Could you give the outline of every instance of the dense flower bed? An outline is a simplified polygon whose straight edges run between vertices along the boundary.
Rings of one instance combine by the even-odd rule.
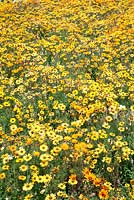
[[[134,199],[134,65],[133,61],[134,53],[134,27],[133,0],[43,0],[45,1],[9,2],[0,3],[0,92],[0,200],[27,200],[31,199],[38,200],[96,200],[100,199],[117,200],[129,200]]]

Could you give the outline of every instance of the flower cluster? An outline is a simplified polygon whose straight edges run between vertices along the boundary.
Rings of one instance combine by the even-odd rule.
[[[0,2],[0,26],[1,30],[0,37],[0,164],[0,199],[49,200],[129,200],[134,199],[134,105],[134,72],[133,53],[134,47],[132,42],[134,38],[133,23],[134,16],[133,11],[133,0],[59,0],[44,0],[40,1],[32,0],[24,2]]]

